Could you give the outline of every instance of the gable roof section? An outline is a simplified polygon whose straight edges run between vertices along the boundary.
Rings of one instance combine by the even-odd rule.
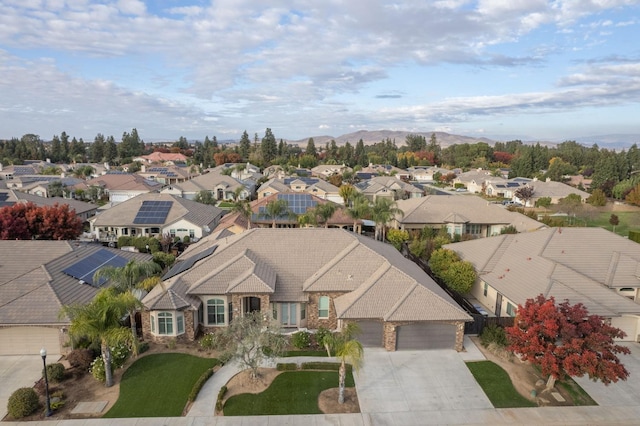
[[[582,302],[591,313],[610,317],[625,314],[640,314],[640,305],[617,293],[616,288],[628,286],[636,287],[640,285],[636,273],[640,259],[640,245],[599,228],[553,228],[524,234],[506,235],[447,245],[444,247],[455,251],[465,260],[472,262],[479,273],[479,277],[515,303],[524,304],[526,300],[541,294],[555,297],[558,302],[568,299],[572,304]],[[622,267],[617,270],[622,256]]]

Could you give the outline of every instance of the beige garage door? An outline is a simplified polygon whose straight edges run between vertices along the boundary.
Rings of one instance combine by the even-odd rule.
[[[0,328],[0,355],[37,355],[44,346],[49,354],[61,354],[60,344],[58,334],[60,330],[56,328],[36,327],[11,327],[7,328]]]

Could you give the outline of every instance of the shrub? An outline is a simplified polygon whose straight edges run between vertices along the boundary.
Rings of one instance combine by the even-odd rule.
[[[504,328],[494,324],[492,324],[484,328],[483,332],[480,336],[481,344],[487,348],[490,344],[494,344],[499,346],[506,347],[508,343],[506,335]]]
[[[111,348],[111,365],[112,371],[123,366],[130,353],[130,349],[125,345],[119,345],[119,346]],[[101,355],[97,356],[91,364],[90,369],[91,374],[99,381],[104,382],[106,379],[104,362]]]
[[[152,256],[152,260],[159,265],[163,269],[172,266],[175,261],[175,256],[169,253],[165,253],[161,251],[155,251]]]
[[[93,350],[88,349],[74,349],[67,355],[67,359],[69,363],[72,367],[76,367],[84,371],[88,371],[94,358]]]
[[[184,236],[183,238],[183,242],[186,244],[190,243],[191,239],[190,240],[190,236]]]
[[[322,348],[323,347],[323,343],[326,337],[333,335],[332,331],[322,326],[320,326],[315,333],[315,340],[317,345]]]
[[[40,405],[38,396],[33,388],[23,387],[25,388],[20,388],[13,392],[9,398],[7,408],[9,415],[15,419],[19,419],[29,415],[36,411]]]
[[[276,369],[279,371],[294,371],[298,368],[296,363],[277,363],[276,365]]]
[[[396,249],[400,251],[403,243],[409,240],[409,233],[406,231],[394,229],[390,229],[387,233],[387,238],[392,244]]]
[[[317,370],[334,371],[338,371],[340,367],[341,363],[337,362],[307,362],[301,364],[301,369],[306,370]],[[349,364],[346,364],[346,368],[347,372],[351,371],[353,367]]]
[[[65,377],[65,368],[63,364],[59,363],[55,363],[53,364],[48,364],[46,367],[47,379],[51,382],[58,382],[62,381]],[[45,370],[44,372],[44,368],[42,374],[44,379]]]
[[[197,397],[200,391],[206,382],[214,373],[213,368],[206,371],[200,376],[198,380],[194,385],[188,397],[188,401],[193,402]]]
[[[149,349],[149,343],[147,342],[141,342],[138,346],[138,354],[141,354],[145,352]]]
[[[220,390],[217,397],[216,406],[216,410],[220,412],[222,411],[223,407],[222,400],[223,402],[224,397],[226,394],[228,389],[227,386],[223,385],[220,389]]]
[[[628,236],[629,240],[635,241],[636,243],[640,243],[640,231],[635,230],[631,230],[628,232]]]
[[[311,340],[310,333],[306,331],[300,331],[293,334],[291,338],[291,342],[294,347],[298,349],[302,349],[306,348],[310,346]]]
[[[227,347],[229,343],[229,340],[225,334],[221,332],[212,332],[203,336],[200,340],[200,344],[203,349],[218,349]]]

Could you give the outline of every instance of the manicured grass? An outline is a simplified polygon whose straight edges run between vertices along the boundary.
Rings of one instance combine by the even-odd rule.
[[[467,366],[495,408],[532,407],[538,406],[534,402],[530,401],[518,393],[514,387],[506,371],[496,364],[490,361],[480,361],[478,362],[467,362]]]
[[[120,393],[117,401],[114,405],[103,417],[108,418],[131,417],[180,417],[187,402],[188,396],[199,377],[208,369],[218,364],[218,360],[209,358],[201,358],[185,354],[170,353],[149,355],[141,358],[131,365],[124,374],[120,386]]]
[[[283,353],[282,357],[289,357],[306,356],[327,357],[327,353],[326,350],[291,350]]]
[[[636,212],[617,212],[613,214],[617,215],[619,219],[619,223],[615,228],[615,233],[622,236],[628,236],[628,231],[631,229],[640,229],[640,215]],[[593,227],[601,227],[608,230],[613,231],[613,227],[609,222],[612,212],[603,212],[600,213],[592,219],[586,219],[588,226]]]
[[[316,371],[297,371],[293,372],[284,372],[276,377],[268,389],[259,394],[242,394],[229,397],[224,406],[224,416],[257,415],[313,414],[321,414],[318,404],[318,396],[323,390],[331,388],[338,387],[338,372]],[[346,388],[355,386],[352,374],[347,373],[346,382]]]
[[[573,401],[574,406],[589,406],[598,405],[581,387],[581,386],[572,379],[568,378],[560,382],[556,382],[556,386],[561,387],[569,393]]]
[[[222,208],[229,209],[234,207],[234,204],[229,202],[222,202],[218,203],[217,207]]]

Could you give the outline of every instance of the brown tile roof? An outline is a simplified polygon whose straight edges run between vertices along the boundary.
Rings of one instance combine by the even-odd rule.
[[[202,252],[215,243],[219,246],[214,253],[197,263],[190,269],[165,281],[165,287],[185,296],[228,294],[235,291],[261,293],[273,291],[269,299],[274,302],[303,302],[308,300],[308,291],[343,292],[347,294],[335,300],[343,318],[414,318],[408,320],[470,320],[469,316],[425,273],[414,263],[406,259],[392,246],[339,229],[278,229],[262,228],[212,241],[208,237],[193,245],[184,256],[190,257]],[[148,308],[163,289],[156,287],[143,301]]]

